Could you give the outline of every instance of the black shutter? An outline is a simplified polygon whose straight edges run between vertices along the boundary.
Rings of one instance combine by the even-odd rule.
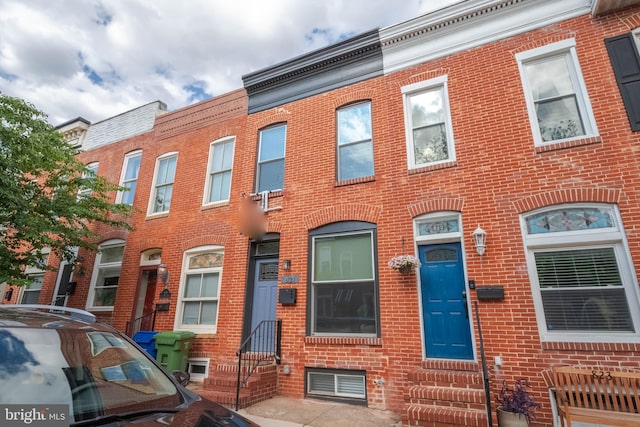
[[[632,131],[640,131],[640,58],[631,32],[622,35],[606,39],[605,42],[614,71],[616,79],[628,116]]]

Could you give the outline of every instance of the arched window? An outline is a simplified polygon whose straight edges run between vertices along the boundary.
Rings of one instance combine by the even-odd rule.
[[[321,227],[310,233],[311,257],[312,261],[311,280],[310,335],[361,335],[376,336],[379,332],[377,273],[376,229],[374,224],[359,222],[342,222]]]
[[[178,301],[178,309],[175,324],[175,329],[202,332],[215,333],[217,329],[217,321],[219,309],[219,302],[220,288],[224,255],[224,248],[217,246],[206,246],[192,249],[185,254]]]
[[[640,338],[639,308],[636,282],[619,214],[615,206],[574,204],[554,207],[536,211],[522,216],[521,223],[525,239],[528,267],[539,326],[542,339],[548,341],[584,341],[593,342],[604,341],[623,342]]]

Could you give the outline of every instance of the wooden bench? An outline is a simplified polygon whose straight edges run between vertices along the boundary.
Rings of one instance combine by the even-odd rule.
[[[558,412],[560,416],[561,426],[565,427],[565,419],[568,427],[572,427],[572,422],[583,422],[613,426],[628,427],[640,427],[640,372],[625,372],[567,366],[553,368],[553,378]]]

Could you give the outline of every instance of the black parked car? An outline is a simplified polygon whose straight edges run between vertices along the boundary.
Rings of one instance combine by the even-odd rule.
[[[36,426],[47,417],[51,425],[92,426],[121,425],[150,426],[221,426],[256,427],[255,423],[220,405],[204,399],[181,385],[176,376],[168,373],[131,339],[113,328],[96,320],[92,314],[82,310],[53,306],[15,305],[0,305],[0,409],[0,425],[17,420]]]

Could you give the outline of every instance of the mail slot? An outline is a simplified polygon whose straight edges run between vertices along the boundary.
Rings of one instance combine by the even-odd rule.
[[[280,289],[279,290],[279,302],[284,305],[291,305],[296,303],[296,299],[297,289],[295,288],[282,288]]]
[[[503,286],[479,286],[476,288],[478,300],[504,300],[504,290]]]

